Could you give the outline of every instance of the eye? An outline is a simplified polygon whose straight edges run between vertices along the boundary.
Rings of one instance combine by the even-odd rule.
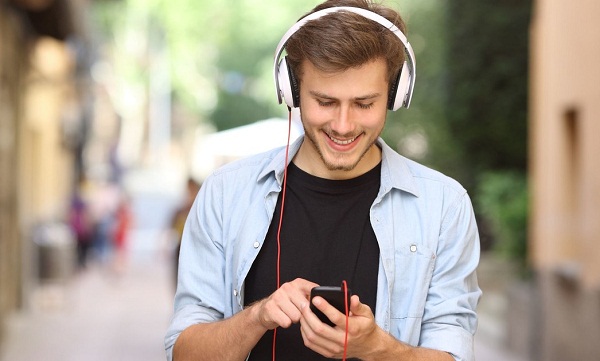
[[[328,107],[333,105],[335,103],[332,101],[324,101],[317,99],[317,101],[319,105],[319,106]]]
[[[370,109],[373,105],[373,103],[367,103],[369,104],[361,103],[356,103],[359,108],[364,109]]]

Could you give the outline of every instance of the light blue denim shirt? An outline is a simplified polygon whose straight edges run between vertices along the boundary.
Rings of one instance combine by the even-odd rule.
[[[447,351],[458,360],[473,361],[473,338],[477,325],[476,306],[481,295],[476,275],[480,249],[478,232],[470,200],[465,190],[459,183],[437,172],[401,156],[379,139],[378,144],[382,150],[381,185],[370,212],[371,223],[380,246],[380,258],[375,318],[378,325],[399,340],[412,345]],[[245,278],[260,250],[272,219],[278,195],[281,190],[285,159],[285,148],[279,148],[269,152],[231,163],[219,169],[205,180],[187,219],[181,247],[178,284],[174,306],[175,312],[165,338],[165,346],[168,360],[172,361],[172,348],[179,334],[186,328],[197,323],[205,323],[227,318],[242,310]],[[290,147],[290,160],[298,150],[302,141],[302,136]]]

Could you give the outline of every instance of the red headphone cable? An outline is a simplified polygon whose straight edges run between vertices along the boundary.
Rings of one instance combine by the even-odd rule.
[[[283,220],[284,206],[285,202],[287,179],[287,173],[289,157],[289,150],[291,134],[291,121],[292,117],[290,108],[289,107],[288,118],[288,132],[286,148],[282,190],[282,197],[278,228],[277,233],[277,250],[276,273],[277,290],[280,286],[280,266],[281,244],[280,238]],[[348,291],[347,283],[344,279],[342,282],[344,291],[345,309],[345,316],[346,320],[345,325],[345,332],[343,361],[347,360],[346,359],[348,344],[349,318]],[[276,341],[277,327],[273,331],[272,360],[276,361]]]
[[[288,106],[288,132],[286,148],[282,190],[282,197],[279,222],[277,233],[277,247],[276,274],[277,290],[280,286],[280,266],[281,244],[280,238],[283,220],[284,207],[286,194],[287,174],[289,155],[289,149],[291,134],[291,123],[292,115],[291,110]],[[275,361],[276,347],[276,341],[277,327],[273,331],[272,359],[274,361]]]
[[[348,342],[349,320],[349,314],[348,293],[348,288],[347,283],[344,279],[342,282],[344,293],[345,315],[345,330],[344,349],[343,356],[342,360],[345,361],[346,359],[348,346]]]

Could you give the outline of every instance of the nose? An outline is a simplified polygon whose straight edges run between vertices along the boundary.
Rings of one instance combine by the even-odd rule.
[[[335,135],[336,134],[342,136],[348,135],[349,136],[353,135],[355,128],[354,116],[352,108],[350,104],[342,103],[338,108],[337,114],[335,119],[331,123],[331,128]]]

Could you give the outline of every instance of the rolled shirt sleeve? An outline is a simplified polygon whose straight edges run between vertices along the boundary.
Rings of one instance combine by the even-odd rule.
[[[436,257],[435,265],[422,322],[420,346],[446,351],[451,353],[457,360],[466,361],[474,361],[473,340],[477,325],[476,309],[481,293],[477,283],[476,269],[479,263],[480,245],[477,228],[469,196],[465,192],[457,203],[450,208],[443,220]]]

